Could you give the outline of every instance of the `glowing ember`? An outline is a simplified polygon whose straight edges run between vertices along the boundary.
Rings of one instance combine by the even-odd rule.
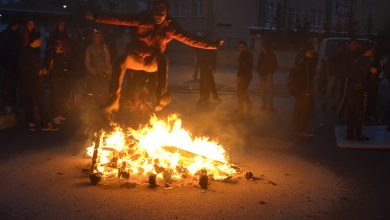
[[[170,179],[175,180],[190,177],[198,176],[201,172],[205,172],[215,180],[225,179],[237,172],[229,162],[225,151],[222,146],[206,137],[197,138],[193,138],[189,132],[182,128],[182,121],[175,115],[170,115],[167,120],[161,120],[154,116],[150,119],[149,124],[136,130],[129,128],[126,130],[118,126],[114,125],[114,130],[109,133],[102,131],[97,134],[98,140],[92,146],[87,149],[87,154],[92,157],[96,149],[96,163],[93,164],[93,173],[102,177],[106,177],[115,175],[119,176],[123,173],[131,176],[146,177],[155,173],[158,178],[164,177],[164,180]]]

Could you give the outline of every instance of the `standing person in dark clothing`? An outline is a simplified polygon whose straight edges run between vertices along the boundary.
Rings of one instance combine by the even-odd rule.
[[[48,62],[49,80],[51,95],[50,101],[51,107],[51,111],[50,113],[53,118],[53,121],[56,125],[60,125],[66,119],[64,116],[64,110],[67,102],[70,96],[70,92],[71,86],[70,81],[71,69],[71,65],[67,48],[64,41],[60,40],[57,40],[54,47],[54,52],[47,59]]]
[[[348,93],[349,83],[350,76],[354,74],[352,72],[353,63],[360,55],[360,46],[361,46],[358,40],[353,38],[354,39],[350,39],[348,43],[348,47],[343,57],[343,65],[341,66],[343,70],[343,74],[345,78],[343,88],[343,94],[340,102],[338,108],[337,112],[338,118],[342,116],[345,110],[346,106],[346,101]]]
[[[0,54],[0,64],[4,70],[4,78],[3,85],[0,85],[4,90],[3,93],[3,99],[5,107],[5,112],[10,113],[16,110],[17,100],[17,90],[20,83],[19,69],[18,64],[19,64],[20,52],[22,45],[22,37],[19,31],[20,27],[20,21],[15,18],[7,28],[2,34]]]
[[[40,126],[42,130],[46,131],[50,131],[57,130],[51,122],[50,117],[48,112],[48,108],[45,104],[44,83],[44,79],[47,75],[47,70],[43,66],[40,53],[40,48],[42,40],[40,33],[32,32],[28,38],[30,43],[23,49],[20,60],[20,64],[22,80],[23,89],[26,107],[25,108],[28,127],[30,131],[36,130],[36,125]],[[34,111],[35,113],[35,104],[37,104],[39,115],[40,121],[36,122]]]
[[[344,62],[343,57],[345,53],[345,43],[338,43],[336,50],[330,56],[327,62],[327,66],[326,70],[327,78],[325,99],[323,105],[323,110],[328,110],[328,107],[334,111],[337,107],[339,105],[342,94],[342,89],[345,79],[345,71],[346,71]]]
[[[365,106],[364,99],[368,86],[368,81],[371,74],[378,74],[378,69],[374,67],[372,63],[372,59],[375,55],[375,49],[372,47],[367,47],[363,52],[361,56],[356,59],[353,63],[352,74],[349,76],[350,82],[348,90],[347,109],[347,131],[346,138],[349,140],[355,139],[360,141],[368,139],[363,136],[362,132],[363,120],[365,112]]]
[[[239,45],[239,49],[240,53],[239,58],[239,66],[237,76],[237,89],[238,107],[237,112],[241,112],[240,113],[244,112],[249,113],[252,108],[252,103],[247,91],[248,88],[252,79],[253,63],[253,57],[250,51],[248,50],[246,42],[240,40]]]
[[[201,50],[199,49],[197,58],[199,62],[200,76],[200,100],[198,101],[198,105],[205,105],[208,101],[210,97],[210,93],[211,94],[213,95],[213,99],[219,102],[221,102],[221,100],[218,95],[216,88],[214,76],[214,72],[216,71],[216,64],[217,56],[216,51],[205,50]]]
[[[260,55],[258,59],[258,63],[257,70],[259,74],[260,80],[260,89],[262,93],[262,103],[261,110],[268,110],[275,113],[276,109],[274,108],[273,97],[273,76],[278,68],[278,61],[276,55],[269,44],[265,42],[261,47]]]
[[[314,103],[313,88],[317,59],[315,55],[313,46],[309,43],[304,49],[303,53],[298,54],[293,71],[293,77],[295,82],[296,88],[295,98],[296,98],[294,117],[294,127],[296,132],[298,136],[305,137],[310,137],[314,135],[307,131],[307,128],[309,120],[312,116],[314,108]]]
[[[169,61],[166,55],[167,45],[173,40],[177,40],[190,46],[205,49],[215,50],[224,42],[207,42],[201,41],[193,37],[182,29],[175,20],[168,15],[169,9],[169,2],[166,0],[154,0],[151,7],[152,11],[141,13],[135,16],[127,16],[124,18],[116,18],[104,16],[99,16],[95,17],[90,15],[86,18],[99,23],[106,24],[110,24],[136,28],[135,34],[130,47],[121,63],[120,74],[119,73],[117,88],[110,104],[105,108],[105,112],[109,114],[119,109],[119,103],[124,77],[127,69],[142,71],[149,73],[157,73],[157,85],[156,94],[157,104],[155,110],[160,111],[172,101],[168,92],[168,86],[167,82],[168,74],[168,67]]]

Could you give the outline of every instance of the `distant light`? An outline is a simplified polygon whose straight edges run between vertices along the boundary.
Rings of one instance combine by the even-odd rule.
[[[67,5],[65,4],[62,6],[65,10],[67,7]]]

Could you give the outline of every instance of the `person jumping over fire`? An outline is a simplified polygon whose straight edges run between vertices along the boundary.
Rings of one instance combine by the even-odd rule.
[[[213,43],[197,39],[186,32],[168,15],[169,5],[168,0],[154,0],[152,4],[151,11],[142,12],[136,15],[130,15],[123,18],[100,15],[94,16],[90,13],[87,14],[86,18],[100,24],[107,24],[131,27],[136,29],[133,39],[129,46],[125,56],[120,63],[120,71],[115,90],[112,99],[105,109],[106,113],[110,114],[119,110],[119,102],[121,94],[123,80],[127,69],[138,71],[143,71],[147,73],[157,73],[157,79],[156,98],[157,102],[155,110],[160,111],[171,102],[167,87],[168,67],[168,59],[166,55],[167,44],[174,40],[179,41],[187,45],[197,48],[215,50],[224,43],[220,41]]]

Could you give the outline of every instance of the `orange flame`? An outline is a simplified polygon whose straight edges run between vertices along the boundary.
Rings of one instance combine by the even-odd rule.
[[[206,137],[197,137],[193,138],[189,132],[182,128],[182,122],[177,115],[170,115],[167,120],[158,119],[156,116],[152,116],[148,124],[136,130],[131,128],[125,130],[117,125],[113,125],[114,129],[110,134],[103,131],[100,134],[99,141],[87,149],[87,154],[92,157],[96,144],[98,145],[97,153],[96,165],[93,172],[103,176],[115,175],[119,171],[128,173],[133,176],[146,176],[152,174],[159,174],[163,172],[170,172],[173,179],[180,179],[186,176],[196,176],[199,171],[206,170],[208,174],[217,180],[224,179],[237,172],[229,162],[226,152],[222,146]]]

